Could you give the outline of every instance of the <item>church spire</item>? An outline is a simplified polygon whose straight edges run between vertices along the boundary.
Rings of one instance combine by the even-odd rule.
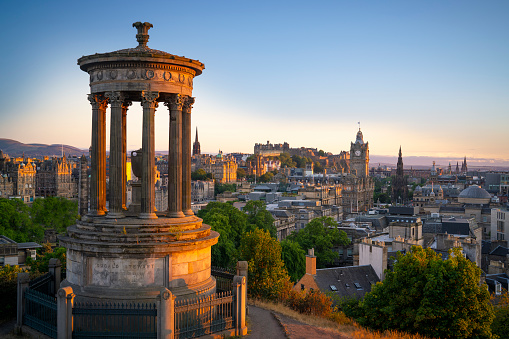
[[[199,144],[198,137],[198,130],[196,126],[196,130],[195,141],[193,144],[193,148],[192,155],[200,155],[201,153],[200,142]]]

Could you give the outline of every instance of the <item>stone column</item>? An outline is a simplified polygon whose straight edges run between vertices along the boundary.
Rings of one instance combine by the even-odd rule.
[[[142,91],[141,96],[142,96],[141,103],[143,110],[142,152],[142,176],[141,199],[141,209],[140,218],[149,219],[153,219],[157,218],[155,211],[155,155],[154,123],[155,111],[158,105],[157,100],[160,92]]]
[[[235,336],[242,336],[247,334],[246,317],[246,307],[247,301],[244,296],[248,294],[247,293],[246,278],[242,276],[235,276],[233,280],[233,292],[236,298],[235,303]]]
[[[122,209],[127,211],[126,203],[127,195],[126,197],[127,175],[127,169],[126,165],[127,159],[126,134],[126,118],[128,107],[132,105],[132,101],[124,101],[122,105]]]
[[[16,333],[21,333],[21,329],[23,325],[23,316],[25,312],[25,292],[29,285],[30,278],[29,277],[29,273],[21,272],[23,273],[18,273],[17,278],[17,314],[16,329]]]
[[[58,290],[59,290],[61,281],[61,263],[59,259],[55,258],[51,258],[49,261],[48,267],[49,273],[51,273],[52,277],[51,286],[50,290],[52,295],[56,295]]]
[[[106,92],[105,94],[109,101],[111,109],[110,132],[110,144],[109,167],[109,212],[107,217],[116,219],[124,217],[123,210],[123,194],[125,190],[122,188],[124,172],[123,139],[123,133],[122,129],[123,125],[122,117],[124,96],[122,92],[117,91],[113,92]]]
[[[181,133],[182,129],[182,119],[183,97],[179,94],[171,94],[166,100],[165,105],[169,107],[170,115],[170,128],[169,147],[168,170],[168,211],[167,216],[173,218],[179,218],[185,216],[182,210],[182,137]]]
[[[107,100],[101,95],[93,94],[89,94],[88,99],[92,106],[92,120],[91,171],[90,194],[90,208],[89,215],[94,216],[100,216],[105,214],[106,210],[106,168],[105,164],[106,158],[106,135],[105,131],[106,127],[106,119],[105,117],[107,104]]]
[[[72,314],[73,302],[74,296],[73,291],[71,287],[67,286],[59,289],[57,295],[57,339],[65,339],[72,338],[73,323]]]
[[[187,216],[195,215],[191,209],[191,154],[192,150],[191,143],[191,109],[195,99],[192,97],[186,97],[184,102],[182,114],[182,185],[182,205],[183,213]]]
[[[157,339],[174,339],[174,319],[175,315],[174,314],[175,297],[168,288],[163,288],[160,293],[158,297],[157,318],[158,329],[157,332]]]

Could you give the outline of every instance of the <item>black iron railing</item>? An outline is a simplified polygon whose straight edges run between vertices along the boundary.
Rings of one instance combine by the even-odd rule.
[[[82,303],[76,302],[72,310],[74,323],[73,338],[106,338],[110,337],[117,338],[157,338],[157,312],[156,305],[151,303],[126,304],[122,303],[117,304],[113,303]]]
[[[230,291],[196,299],[175,301],[175,338],[184,339],[197,337],[234,328],[234,306],[235,298]]]
[[[27,288],[25,291],[25,312],[23,316],[23,324],[24,324],[36,330],[53,338],[57,338],[57,305],[56,298],[35,290],[31,288]]]

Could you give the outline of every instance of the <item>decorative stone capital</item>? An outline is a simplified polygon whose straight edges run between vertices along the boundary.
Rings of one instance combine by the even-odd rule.
[[[147,91],[142,91],[141,94],[141,105],[144,107],[153,108],[157,108],[158,104],[156,100],[159,98],[159,92]]]
[[[116,108],[121,107],[125,99],[125,95],[122,92],[118,91],[114,91],[112,92],[106,92],[105,95],[109,100],[109,102],[112,108],[114,107]]]
[[[126,115],[128,108],[132,105],[132,101],[128,100],[124,100],[121,105],[122,109],[122,114],[125,115]]]
[[[93,109],[106,110],[108,103],[108,99],[103,96],[104,95],[96,94],[88,94],[88,99],[91,104]]]
[[[167,96],[165,101],[165,105],[170,109],[170,111],[178,110],[182,110],[184,103],[184,97],[180,94],[172,94],[168,96]]]
[[[147,48],[147,43],[149,39],[148,30],[154,26],[151,23],[145,22],[144,23],[140,22],[135,22],[134,24],[133,22],[133,27],[137,28],[138,34],[136,34],[136,38],[139,44],[138,48]]]
[[[195,99],[196,98],[187,96],[186,98],[185,96],[183,107],[183,112],[186,113],[190,114],[191,113],[192,105],[195,103]]]

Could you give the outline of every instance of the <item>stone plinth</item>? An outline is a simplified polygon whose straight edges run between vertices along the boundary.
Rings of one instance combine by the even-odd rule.
[[[183,218],[167,218],[161,215],[156,219],[141,220],[134,217],[116,219],[85,217],[74,226],[69,227],[67,235],[60,237],[60,243],[67,248],[67,277],[61,286],[71,286],[78,300],[154,301],[162,286],[170,289],[177,299],[211,294],[215,292],[215,281],[210,272],[211,254],[211,246],[218,242],[219,233],[210,230],[210,226],[203,224],[201,219],[194,216]]]

